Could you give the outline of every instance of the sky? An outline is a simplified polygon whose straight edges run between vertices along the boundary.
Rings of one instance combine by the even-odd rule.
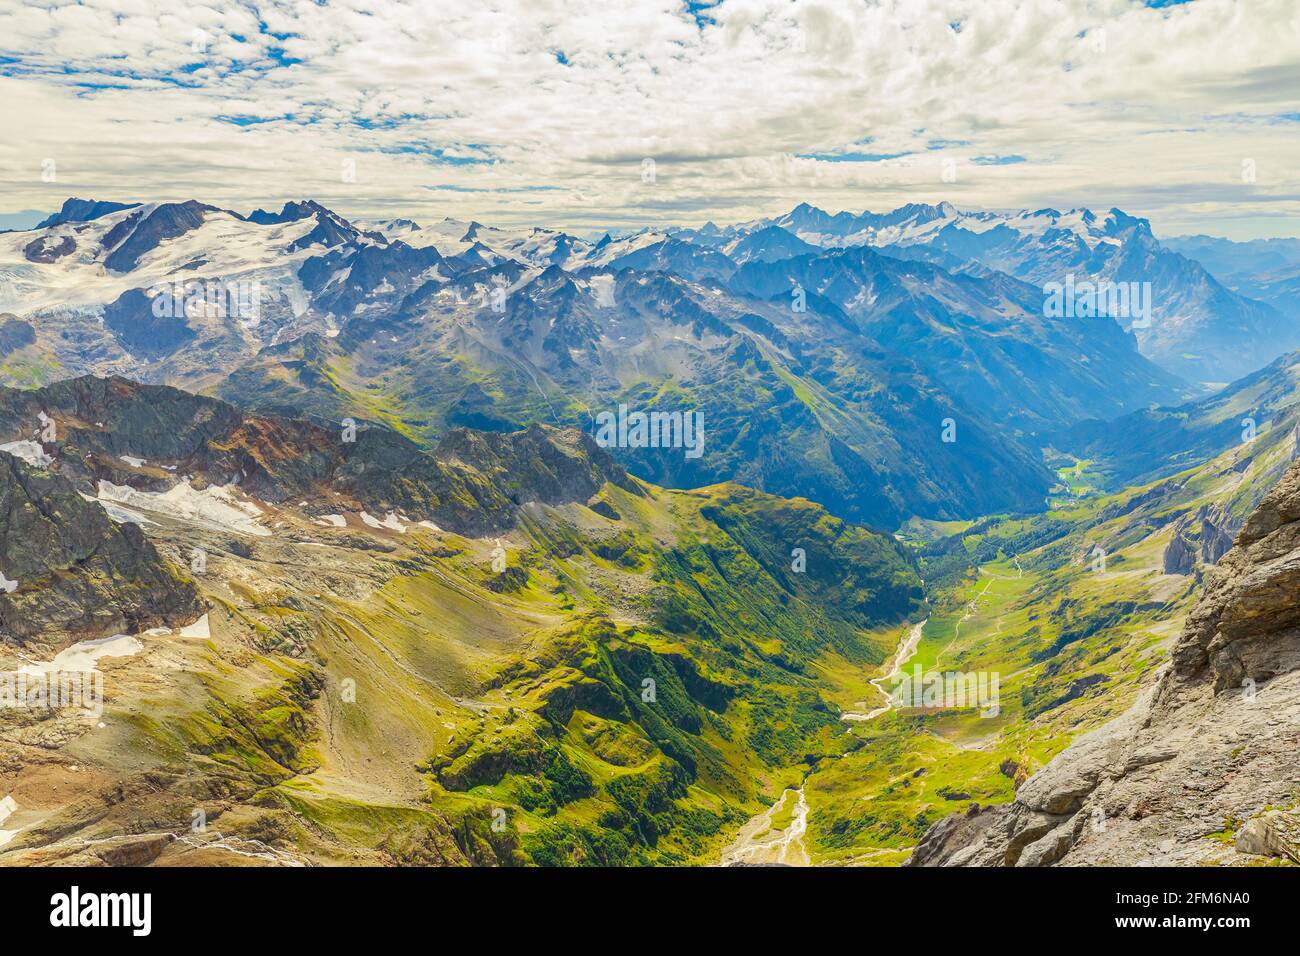
[[[1300,4],[1293,0],[1145,2],[1133,0],[725,0],[720,2],[521,0],[322,0],[156,3],[145,0],[0,0],[0,214],[57,208],[67,196],[124,201],[198,200],[244,212],[310,196],[352,217],[462,218],[506,226],[541,225],[584,233],[671,223],[735,222],[783,212],[804,200],[828,210],[883,211],[908,202],[950,201],[962,208],[1119,208],[1151,219],[1157,235],[1205,233],[1238,239],[1300,235]]]

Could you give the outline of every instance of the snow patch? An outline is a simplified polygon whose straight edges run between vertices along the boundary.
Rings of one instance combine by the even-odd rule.
[[[37,675],[62,672],[89,672],[97,669],[98,660],[105,657],[122,657],[135,655],[143,649],[143,645],[135,636],[120,634],[111,637],[80,641],[63,650],[48,662],[22,665],[18,670],[18,674]]]
[[[178,484],[163,493],[144,492],[100,480],[97,498],[101,503],[110,502],[169,516],[212,530],[226,531],[257,536],[271,536],[271,531],[258,524],[257,519],[264,512],[254,504],[237,499],[228,487],[209,486],[200,492],[187,482]]]
[[[346,519],[343,515],[335,514],[327,514],[315,519],[315,523],[325,526],[342,527],[346,527]]]
[[[11,795],[7,795],[3,800],[0,800],[0,823],[2,823],[19,808]],[[0,829],[0,848],[11,841],[20,831],[18,830],[8,830]]]
[[[141,468],[146,463],[146,459],[125,455],[119,456],[120,460],[134,468]]]
[[[363,511],[360,515],[361,520],[370,527],[377,528],[387,528],[403,534],[406,533],[406,526],[402,523],[394,512],[389,511],[382,521]]]
[[[88,496],[79,492],[84,500],[98,503],[113,520],[120,524],[133,523],[141,526],[148,525],[156,525],[156,523],[137,512],[114,502]]]
[[[178,632],[178,636],[190,638],[209,638],[211,637],[208,613],[204,613],[201,617],[191,624],[185,627]]]
[[[616,305],[614,293],[614,278],[611,274],[591,276],[590,285],[596,305],[603,308],[607,307],[611,308]]]
[[[41,444],[35,441],[27,440],[22,440],[0,444],[0,450],[13,455],[36,467],[47,467],[53,463],[53,459],[45,453]]]

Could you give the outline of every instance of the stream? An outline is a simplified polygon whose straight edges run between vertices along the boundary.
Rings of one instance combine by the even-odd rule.
[[[892,709],[893,704],[891,695],[882,685],[898,676],[917,651],[928,618],[914,625],[906,638],[899,646],[894,656],[894,660],[890,670],[883,676],[873,679],[870,683],[878,689],[887,698],[884,705],[864,713],[856,712],[846,712],[841,715],[842,720],[861,722],[870,720]]]
[[[807,829],[809,809],[805,793],[806,780],[815,770],[815,764],[805,774],[798,788],[786,788],[772,806],[753,817],[741,827],[733,843],[722,851],[722,866],[743,865],[777,865],[810,866],[811,862],[804,840]],[[869,721],[893,708],[892,697],[882,685],[896,677],[917,652],[927,618],[914,625],[897,649],[889,672],[870,681],[886,698],[885,705],[866,712],[844,712],[840,719],[857,722]],[[772,828],[776,815],[785,806],[788,799],[796,800],[789,825],[781,829]]]

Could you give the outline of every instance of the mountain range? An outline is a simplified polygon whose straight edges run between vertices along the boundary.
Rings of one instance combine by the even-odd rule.
[[[539,421],[591,431],[597,413],[618,408],[700,413],[707,424],[708,453],[695,459],[661,448],[610,448],[636,475],[677,488],[734,478],[780,495],[807,494],[848,518],[890,527],[915,514],[941,519],[1040,507],[1054,481],[1038,455],[1050,438],[1078,422],[1188,400],[1199,392],[1178,361],[1163,369],[1151,335],[1173,336],[1180,355],[1232,339],[1215,376],[1276,354],[1290,341],[1281,315],[1219,287],[1195,263],[1160,247],[1145,222],[1124,215],[960,213],[949,205],[904,207],[886,215],[827,214],[805,205],[774,221],[586,239],[547,229],[514,231],[450,220],[424,225],[408,220],[354,223],[310,200],[245,215],[193,201],[137,205],[73,199],[35,230],[0,234],[0,376],[16,385],[87,373],[166,383],[278,412],[381,422],[421,443],[433,443],[457,425],[502,430]],[[1044,305],[1043,282],[1069,271],[1101,281],[1155,281],[1153,329],[1125,330],[1123,317],[1054,315]]]
[[[1080,281],[1150,284],[1153,314],[1149,327],[1133,327],[1133,316],[1120,317],[1122,325],[1135,331],[1143,353],[1166,370],[1192,382],[1225,382],[1247,373],[1300,344],[1294,302],[1263,303],[1224,286],[1196,260],[1155,238],[1149,222],[1113,208],[1102,215],[1087,209],[1042,209],[1008,214],[983,211],[960,211],[949,203],[908,205],[884,214],[843,212],[832,215],[803,203],[784,216],[716,231],[718,240],[726,241],[734,234],[776,226],[822,248],[870,245],[890,254],[922,257],[952,270],[998,270],[1040,287],[1073,276]],[[701,242],[713,239],[712,232],[692,231],[682,234]]]

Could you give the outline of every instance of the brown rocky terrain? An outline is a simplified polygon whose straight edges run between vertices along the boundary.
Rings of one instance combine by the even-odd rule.
[[[1297,860],[1300,835],[1296,810],[1300,795],[1300,467],[1294,464],[1248,519],[1232,547],[1207,576],[1205,589],[1155,686],[1120,718],[1082,737],[1018,787],[1013,803],[986,807],[974,804],[931,827],[908,861],[911,866],[1150,865],[1249,864]]]
[[[313,513],[368,509],[379,515],[400,509],[413,520],[429,520],[444,528],[469,533],[498,532],[513,525],[519,507],[531,500],[547,504],[587,499],[608,480],[629,490],[633,486],[621,468],[584,433],[536,426],[510,433],[481,433],[453,428],[431,452],[391,430],[361,421],[338,424],[248,413],[226,403],[165,386],[143,385],[118,377],[83,376],[33,390],[0,388],[0,442],[39,440],[43,422],[52,422],[54,440],[41,442],[51,470],[70,480],[77,490],[94,497],[100,482],[157,494],[189,481],[197,487],[234,485],[254,499],[279,504],[308,498]]]

